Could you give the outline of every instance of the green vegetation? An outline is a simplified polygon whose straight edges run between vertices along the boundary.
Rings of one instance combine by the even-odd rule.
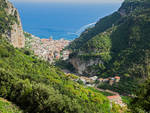
[[[4,7],[5,9],[7,5],[6,4],[4,1],[5,0],[0,0],[0,34],[4,33],[6,29],[7,30],[10,29],[9,25],[7,25],[11,22],[9,22],[9,18],[4,9]]]
[[[120,19],[121,15],[117,12],[116,12],[111,15],[103,18],[99,20],[95,26],[95,27],[87,29],[86,31],[81,34],[81,36],[73,41],[68,48],[68,49],[72,49],[74,51],[78,51],[78,48],[79,50],[81,46],[82,47],[87,41],[88,43],[88,40],[92,39],[92,38],[100,33],[104,32],[104,31],[116,24],[116,22]]]
[[[21,110],[10,102],[9,102],[6,100],[2,98],[0,98],[0,113],[23,113]]]
[[[65,61],[61,59],[60,60],[56,60],[55,62],[55,66],[56,66],[62,69],[66,69],[70,71],[70,72],[74,72],[74,70],[75,70],[73,66],[69,61]]]
[[[123,103],[128,104],[126,105],[130,106],[132,99],[131,97],[127,96],[121,96]]]
[[[48,62],[43,61],[36,57],[27,49],[21,49],[15,48],[7,42],[6,38],[1,36],[11,29],[10,25],[12,25],[17,16],[15,11],[15,15],[7,15],[7,12],[5,12],[4,8],[7,8],[7,4],[4,0],[0,0],[0,57],[0,97],[7,99],[15,104],[21,108],[24,112],[35,113],[101,113],[105,112],[106,113],[110,113],[111,109],[110,104],[107,98],[103,95],[99,93],[93,91],[71,80],[71,78],[76,77],[72,75],[66,75],[58,68],[49,64]],[[6,112],[3,106],[6,106],[0,101],[1,108],[2,112]],[[25,33],[26,37],[30,38],[30,35]]]
[[[32,52],[27,49],[17,49],[10,45],[2,35],[4,33],[11,29],[10,25],[12,25],[17,19],[16,11],[14,16],[7,14],[4,9],[7,5],[4,0],[0,0],[0,70],[0,97],[7,99],[21,108],[24,112],[35,113],[119,113],[124,111],[118,105],[112,104],[112,109],[106,96],[110,96],[111,94],[99,91],[93,88],[85,88],[80,80],[78,84],[70,79],[77,78],[73,74],[65,75],[59,68],[49,64],[48,62],[43,61],[32,54]],[[92,28],[87,29],[79,38],[72,42],[72,44],[68,48],[74,52],[70,56],[70,58],[77,57],[86,60],[98,58],[103,63],[89,67],[89,70],[96,70],[97,75],[104,77],[115,75],[122,77],[119,83],[115,83],[111,86],[106,83],[101,84],[99,87],[101,88],[114,90],[120,93],[133,94],[138,88],[137,84],[144,81],[150,73],[150,38],[150,13],[150,2],[147,0],[126,0],[118,11],[102,19]],[[149,112],[150,100],[149,93],[150,83],[148,79],[141,87],[134,100],[130,103],[130,99],[126,97],[122,97],[124,102],[131,106],[131,110],[136,113],[139,112]],[[8,102],[5,103],[1,98],[0,101],[0,112],[8,112],[7,106],[15,112],[21,112]],[[73,70],[70,64],[61,61],[56,63],[56,65],[69,68]],[[30,35],[25,33],[26,37],[31,38]]]
[[[150,0],[125,0],[120,9],[116,12],[100,20],[96,25],[96,26],[85,31],[79,38],[72,42],[72,43],[68,48],[74,52],[70,56],[70,58],[75,58],[77,57],[84,61],[88,61],[90,59],[99,59],[100,63],[99,64],[88,67],[88,71],[95,72],[92,74],[104,78],[112,76],[120,76],[121,78],[120,83],[115,83],[112,87],[107,83],[102,84],[99,86],[100,88],[111,89],[117,91],[121,93],[131,94],[135,93],[136,89],[138,88],[137,84],[143,82],[147,77],[150,73],[150,36],[150,9]]]
[[[149,113],[150,111],[150,78],[148,78],[144,83],[140,85],[140,89],[138,90],[136,94],[138,96],[134,98],[131,102],[130,107],[133,113]]]
[[[19,24],[18,23],[17,17],[17,13],[16,11],[14,15],[8,15],[5,10],[5,8],[8,8],[7,4],[5,0],[0,0],[0,35],[9,31],[10,29],[11,31],[11,25],[13,25],[15,23]]]
[[[134,93],[136,92],[137,89],[138,91],[138,84],[137,86],[138,81],[137,78],[123,77],[122,78],[119,83],[114,83],[112,86],[107,83],[108,82],[100,84],[98,87],[99,88],[112,90],[121,94],[126,94],[127,95],[132,93],[130,92]]]
[[[9,100],[15,103],[16,104],[26,112],[39,113],[37,112],[44,113],[49,113],[47,112],[56,113],[60,113],[58,112],[65,113],[103,113],[101,112],[109,113],[111,109],[110,110],[109,101],[102,94],[94,92],[92,90],[85,88],[81,85],[72,81],[62,72],[57,68],[53,66],[51,66],[46,62],[40,60],[31,54],[26,54],[26,50],[22,49],[15,49],[4,40],[1,39],[0,42],[0,84],[0,96]]]
[[[31,44],[29,44],[33,41],[31,39],[33,38],[30,33],[24,32],[25,40],[26,40],[25,43],[25,48],[31,49],[29,48],[31,48]]]
[[[115,95],[107,92],[103,92],[91,87],[88,88],[95,92],[100,93],[106,96],[112,96]]]

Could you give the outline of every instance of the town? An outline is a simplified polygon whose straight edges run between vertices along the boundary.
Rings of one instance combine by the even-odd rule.
[[[67,40],[64,40],[63,38],[59,40],[53,40],[51,36],[49,39],[40,39],[40,38],[30,34],[29,33],[30,37],[26,37],[26,43],[27,47],[33,51],[35,55],[43,59],[43,60],[50,61],[48,62],[53,63],[55,59],[56,60],[57,60],[61,58],[63,59],[61,60],[65,60],[68,59],[69,55],[70,52],[67,50],[62,51],[65,47],[69,45],[71,41]]]

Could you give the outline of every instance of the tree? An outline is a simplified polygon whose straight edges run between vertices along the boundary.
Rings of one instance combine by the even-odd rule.
[[[136,97],[132,100],[131,105],[130,107],[133,113],[141,113],[150,112],[150,78],[149,78],[145,81],[146,82],[141,85],[140,84],[140,88],[137,92],[137,97]]]

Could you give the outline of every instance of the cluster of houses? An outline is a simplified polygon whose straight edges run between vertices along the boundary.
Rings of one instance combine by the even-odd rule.
[[[107,96],[107,97],[110,102],[112,107],[112,103],[114,103],[120,105],[121,107],[125,107],[127,105],[125,104],[124,104],[120,95],[119,94],[119,93],[111,91],[112,90],[106,90],[97,88],[95,81],[99,81],[100,83],[105,82],[106,82],[110,83],[111,81],[115,82],[119,82],[120,81],[120,77],[118,76],[108,78],[102,79],[104,78],[99,78],[99,80],[97,76],[89,77],[81,76],[79,77],[75,75],[70,73],[66,73],[67,76],[72,80],[77,82],[77,81],[81,80],[83,83],[85,85],[89,87],[93,87],[98,90],[102,92],[106,92],[112,94],[112,96]]]
[[[115,84],[113,83],[118,83],[120,81],[120,77],[119,76],[115,76],[115,77],[104,78],[100,78],[97,80],[101,83],[107,82],[108,83],[111,85]]]
[[[51,63],[55,60],[53,59],[58,59],[62,58],[64,60],[68,59],[70,52],[66,50],[67,51],[62,51],[62,50],[71,43],[69,42],[71,41],[62,39],[58,40],[53,40],[52,38],[46,39],[41,39],[32,35],[30,36],[33,38],[28,39],[27,37],[26,42],[27,44],[28,42],[28,47],[29,45],[30,49],[34,51],[34,54],[44,59],[45,60],[49,61]]]
[[[122,99],[120,95],[114,95],[112,96],[107,96],[107,97],[112,105],[112,103],[114,103],[120,105],[121,107],[125,107],[126,106],[122,101]]]
[[[116,92],[115,92],[109,90],[105,90],[97,88],[95,81],[99,81],[99,83],[107,82],[108,83],[111,85],[116,82],[116,83],[120,81],[120,77],[118,76],[106,78],[105,79],[101,78],[97,79],[99,78],[96,76],[92,77],[88,77],[90,78],[84,77],[80,77],[80,80],[84,82],[83,83],[87,86],[94,87],[98,90],[99,90],[103,92],[107,92],[113,95],[114,96],[107,96],[107,97],[109,100],[112,106],[112,102],[113,103],[120,105],[121,107],[125,107],[127,105],[125,104],[124,104],[120,95]]]
[[[97,76],[89,77],[80,76],[80,79],[83,83],[84,84],[88,86],[93,87],[96,85],[95,82],[96,81],[98,77]]]
[[[108,84],[113,85],[114,83],[118,83],[120,81],[120,77],[118,76],[106,78],[99,78],[99,80],[97,76],[89,77],[87,77],[81,76],[80,79],[85,85],[89,86],[93,86],[93,87],[96,85],[95,81],[98,81],[98,83],[110,83]]]

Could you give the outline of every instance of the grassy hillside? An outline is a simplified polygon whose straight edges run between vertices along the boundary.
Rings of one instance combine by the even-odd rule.
[[[100,64],[89,67],[95,70],[96,74],[100,77],[111,77],[116,75],[121,77],[121,82],[117,83],[110,87],[108,84],[102,84],[98,87],[104,88],[113,89],[122,93],[134,93],[137,87],[137,83],[143,82],[146,79],[150,72],[150,37],[150,13],[149,15],[150,9],[150,0],[125,0],[120,9],[116,12],[111,15],[104,18],[99,21],[94,28],[87,30],[77,39],[70,45],[70,49],[74,52],[70,56],[70,58],[76,58],[76,57],[80,58],[84,61],[91,59],[99,58],[103,64]]]
[[[50,66],[48,63],[34,57],[29,51],[21,49],[16,49],[11,46],[5,41],[1,39],[0,42],[0,96],[6,98],[11,101],[15,103],[27,112],[38,113],[36,112],[45,113],[49,113],[47,112],[56,113],[60,113],[58,112],[65,113],[100,113],[102,112],[109,113],[111,109],[110,108],[109,102],[106,98],[106,97],[99,93],[96,93],[89,89],[85,88],[77,83],[74,82],[70,80],[69,79],[65,74],[55,67],[54,66]]]
[[[21,110],[10,102],[2,98],[0,98],[0,113],[23,113]]]

